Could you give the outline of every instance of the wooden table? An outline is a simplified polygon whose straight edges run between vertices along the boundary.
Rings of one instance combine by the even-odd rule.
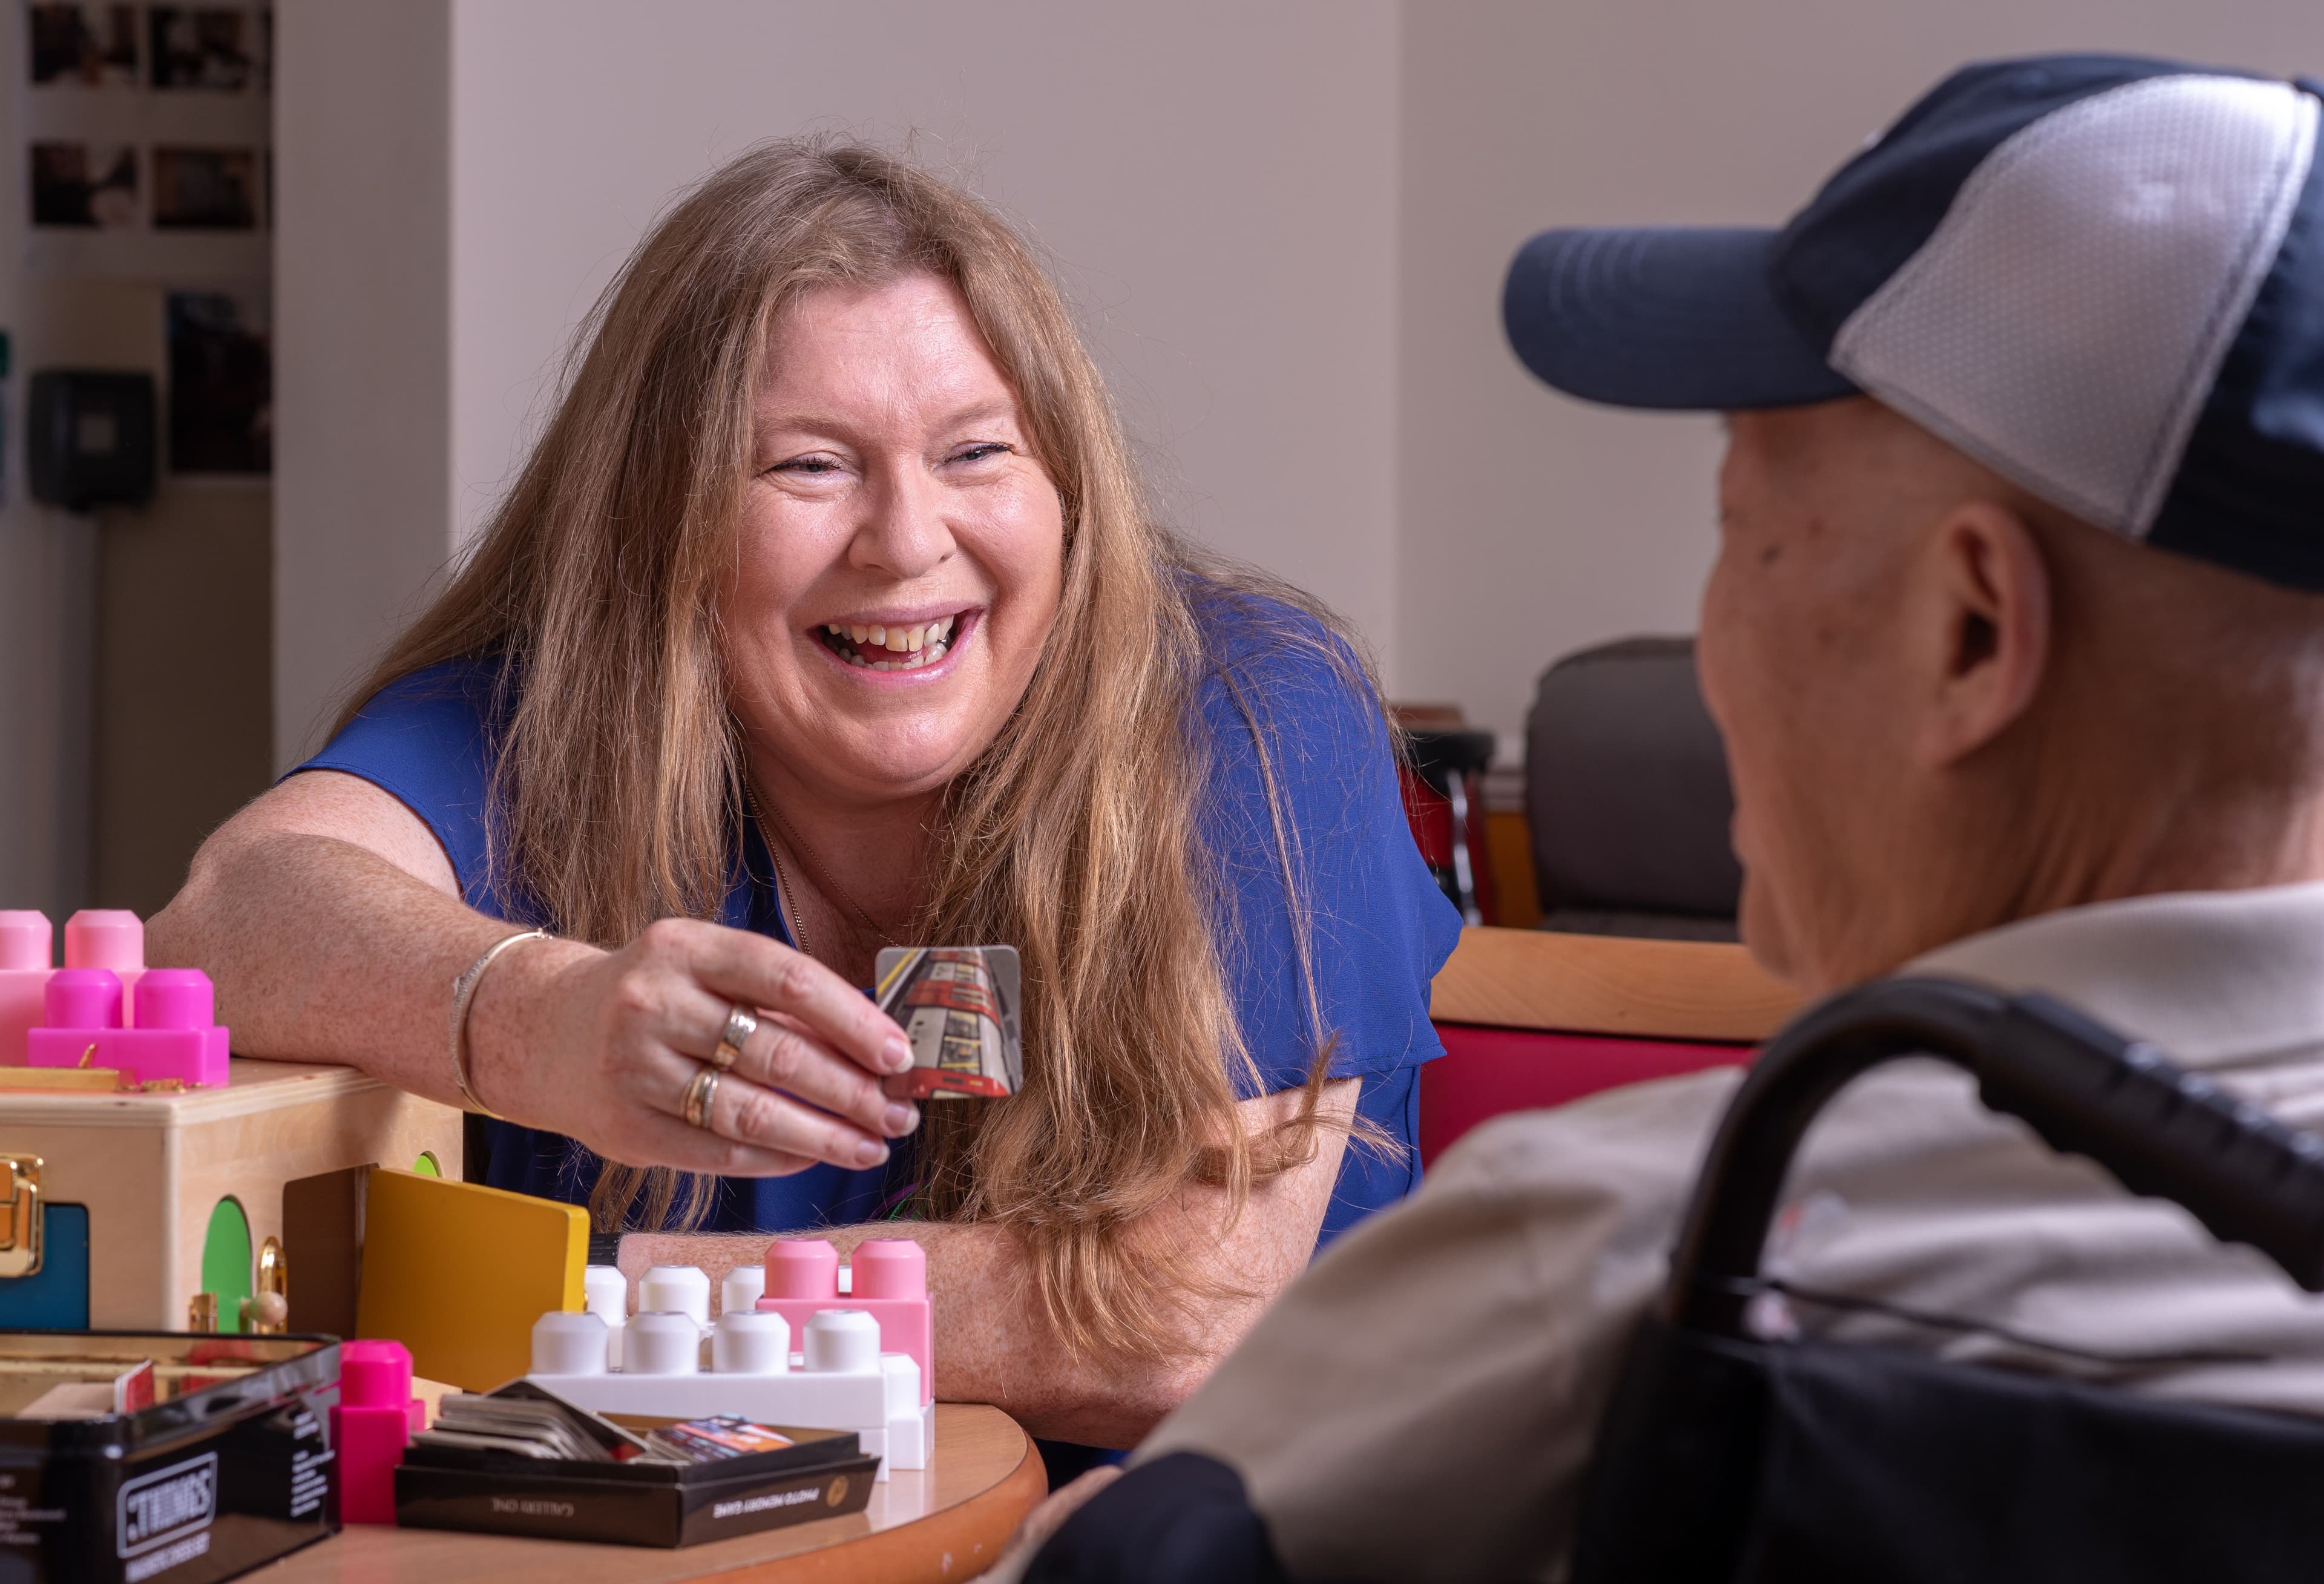
[[[675,1550],[567,1543],[430,1530],[358,1526],[245,1577],[263,1584],[439,1584],[475,1578],[500,1584],[660,1584],[715,1579],[723,1584],[916,1584],[971,1579],[991,1566],[1021,1518],[1047,1491],[1044,1466],[1029,1438],[1001,1410],[978,1405],[939,1404],[936,1410],[934,1456],[924,1472],[895,1470],[875,1487],[867,1510],[732,1540]]]

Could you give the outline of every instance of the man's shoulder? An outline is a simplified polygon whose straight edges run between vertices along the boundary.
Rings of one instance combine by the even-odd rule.
[[[2310,882],[2224,890],[2150,893],[2052,910],[1997,926],[1935,949],[1909,963],[1903,972],[1965,979],[2008,994],[2039,992],[2056,998],[2126,1036],[2146,1040],[2181,1065],[2218,1075],[2324,1053],[2324,883]]]

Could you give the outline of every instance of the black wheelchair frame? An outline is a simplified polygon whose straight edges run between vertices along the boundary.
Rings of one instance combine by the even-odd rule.
[[[2091,1158],[2135,1193],[2177,1202],[2219,1239],[2252,1245],[2310,1292],[2324,1290],[2324,1139],[2297,1131],[2046,996],[2008,997],[1950,981],[1900,978],[1834,997],[1793,1022],[1763,1052],[1722,1118],[1686,1213],[1663,1299],[1638,1331],[1603,1424],[1585,1496],[1573,1583],[1856,1579],[1898,1581],[2283,1580],[2324,1579],[2324,1423],[2289,1415],[2172,1403],[2060,1376],[1956,1364],[1899,1349],[1756,1339],[1747,1323],[1767,1235],[1795,1149],[1821,1107],[1848,1082],[1888,1059],[1935,1055],[1971,1073],[1987,1108],[2024,1119],[2054,1148]]]
[[[2324,1140],[2293,1129],[2045,996],[2008,997],[1950,980],[1884,980],[1830,999],[1792,1022],[1763,1051],[1723,1115],[1685,1212],[1664,1294],[1636,1331],[1601,1426],[1583,1494],[1572,1584],[2285,1584],[2324,1578],[2324,1419],[2168,1401],[2064,1376],[1943,1361],[1926,1351],[1755,1337],[1748,1323],[1768,1232],[1796,1149],[1822,1106],[1858,1074],[1894,1058],[1933,1055],[1971,1073],[1987,1108],[2024,1119],[2054,1148],[2089,1157],[2135,1193],[2177,1202],[2220,1240],[2250,1244],[2310,1292],[2324,1291]],[[1142,1466],[1083,1506],[1032,1562],[1027,1579],[1273,1584],[1289,1578],[1234,1469],[1203,1455],[1178,1452]]]

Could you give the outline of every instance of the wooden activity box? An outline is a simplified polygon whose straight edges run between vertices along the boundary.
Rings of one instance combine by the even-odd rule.
[[[458,1180],[462,1171],[462,1116],[455,1110],[403,1093],[349,1068],[234,1059],[228,1086],[169,1092],[37,1091],[0,1088],[0,1327],[183,1331],[211,1314],[217,1331],[241,1331],[254,1317],[276,1329],[354,1334],[346,1313],[354,1254],[329,1193],[293,1186],[312,1180],[349,1181],[348,1168],[384,1165]],[[304,1202],[323,1206],[307,1218],[326,1230],[303,1238],[286,1220],[286,1187],[292,1187],[291,1224]]]

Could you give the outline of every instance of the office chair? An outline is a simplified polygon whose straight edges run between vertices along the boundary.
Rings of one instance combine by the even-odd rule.
[[[1692,638],[1642,636],[1594,646],[1563,657],[1541,675],[1526,723],[1526,804],[1544,929],[1678,939],[1734,941],[1742,871],[1729,845],[1733,802],[1722,744],[1697,684]]]

